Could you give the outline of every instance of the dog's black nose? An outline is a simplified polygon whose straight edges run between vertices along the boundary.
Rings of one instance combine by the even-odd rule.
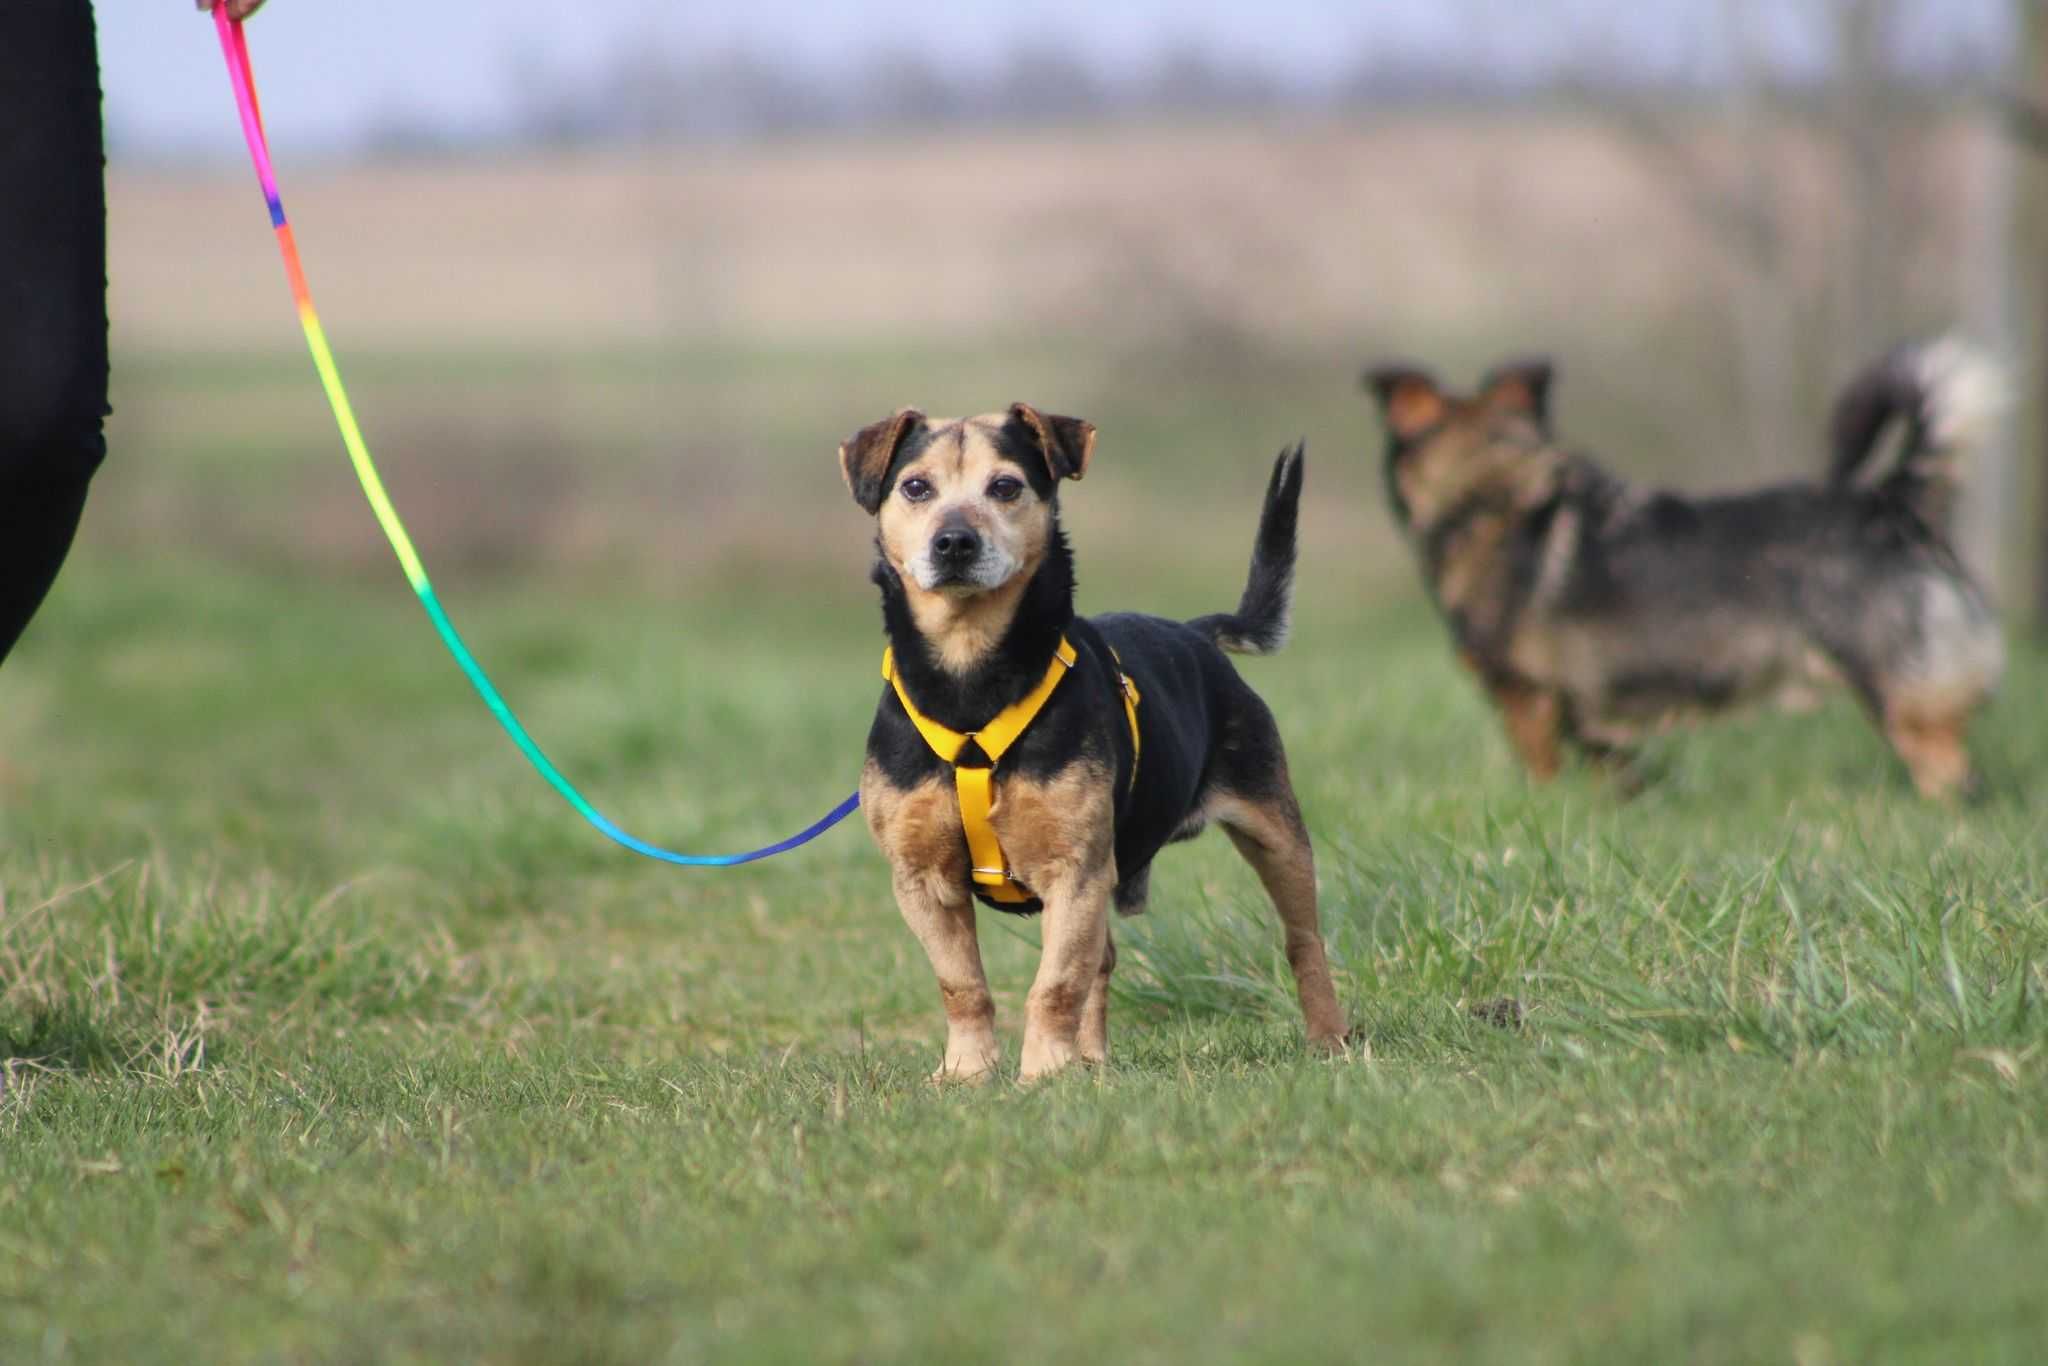
[[[965,526],[949,526],[941,529],[932,537],[931,548],[933,558],[943,563],[951,565],[962,565],[972,560],[979,554],[981,546],[980,538],[974,530]]]

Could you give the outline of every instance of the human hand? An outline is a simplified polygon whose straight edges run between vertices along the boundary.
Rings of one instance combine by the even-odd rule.
[[[225,5],[230,18],[239,21],[247,18],[260,8],[265,0],[221,0]],[[196,8],[203,12],[210,12],[215,6],[215,0],[196,0]]]

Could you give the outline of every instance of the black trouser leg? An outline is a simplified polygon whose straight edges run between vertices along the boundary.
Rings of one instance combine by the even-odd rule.
[[[79,477],[67,486],[52,486],[0,505],[0,563],[6,567],[0,571],[0,662],[5,658],[42,601],[63,562],[83,511],[88,479]]]
[[[100,100],[92,10],[88,0],[0,0],[0,661],[4,659],[53,582],[77,527],[88,481],[105,453],[101,422],[107,413],[107,325],[105,301],[105,210]]]

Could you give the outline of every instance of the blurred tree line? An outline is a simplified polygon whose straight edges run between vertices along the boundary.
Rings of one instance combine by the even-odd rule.
[[[1672,41],[1654,56],[1610,0],[1560,0],[1536,18],[1507,0],[1443,0],[1452,42],[1371,44],[1315,79],[1266,67],[1257,57],[1168,41],[1149,59],[1108,67],[1055,40],[1021,40],[991,61],[964,68],[904,46],[820,73],[761,50],[680,51],[656,39],[626,45],[592,69],[570,70],[533,53],[512,62],[513,141],[533,147],[738,141],[857,131],[997,128],[1296,114],[1343,118],[1428,109],[1569,113],[1632,148],[1730,264],[1725,326],[1741,389],[1739,431],[1755,450],[1804,450],[1812,443],[1812,401],[1902,336],[1957,326],[2012,358],[2020,399],[2012,424],[1973,478],[1959,538],[1976,565],[2048,632],[2048,232],[2048,0],[1703,0],[1658,11]],[[1908,262],[1925,262],[1933,236],[1929,185],[1961,182],[1967,223],[1946,317],[1926,314],[1926,291],[1907,288]],[[1981,126],[1967,176],[1927,175],[1928,159],[1954,155],[1958,143],[1929,133],[1962,122]],[[419,150],[402,127],[384,127],[378,151]],[[1537,52],[1526,40],[1533,22],[1553,40]]]
[[[963,65],[900,42],[825,71],[755,46],[684,50],[651,33],[622,44],[605,60],[578,69],[531,50],[513,55],[507,70],[514,140],[545,145],[672,140],[740,140],[854,130],[1028,125],[1284,111],[1333,112],[1424,106],[1508,106],[1599,92],[1703,104],[1761,79],[1779,96],[1821,100],[1850,65],[1874,66],[1889,83],[1933,96],[1984,83],[2001,63],[2002,24],[1948,18],[1957,0],[1706,0],[1668,7],[1675,37],[1654,60],[1638,49],[1645,20],[1618,25],[1612,0],[1568,0],[1533,11],[1505,0],[1444,0],[1437,42],[1391,33],[1315,75],[1281,68],[1252,53],[1218,51],[1169,34],[1149,57],[1110,63],[1056,37],[1023,36],[989,61]],[[1538,28],[1548,36],[1540,46],[1522,41]],[[1980,21],[1999,0],[1973,6]]]

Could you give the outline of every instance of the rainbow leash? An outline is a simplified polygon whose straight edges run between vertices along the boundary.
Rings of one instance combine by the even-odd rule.
[[[811,841],[849,815],[860,804],[857,791],[807,829],[773,844],[738,854],[692,855],[666,850],[630,835],[595,808],[558,770],[524,728],[463,641],[441,605],[418,554],[384,488],[354,416],[314,306],[272,168],[242,24],[228,17],[224,3],[215,3],[213,12],[244,134],[282,254],[286,273],[311,355],[347,451],[366,498],[411,585],[445,645],[499,723],[538,772],[575,810],[607,837],[638,854],[672,864],[696,867],[734,866],[780,854]]]

